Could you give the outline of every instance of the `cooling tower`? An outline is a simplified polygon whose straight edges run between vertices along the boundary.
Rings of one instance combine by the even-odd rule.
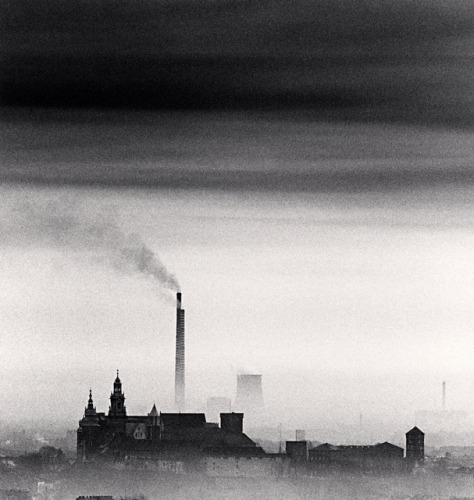
[[[181,293],[177,293],[177,312],[176,335],[176,347],[175,370],[175,406],[177,412],[185,412],[185,310],[181,308]]]
[[[240,411],[249,416],[255,416],[263,411],[264,407],[262,387],[262,375],[251,374],[237,375],[237,388],[235,406],[236,411]]]

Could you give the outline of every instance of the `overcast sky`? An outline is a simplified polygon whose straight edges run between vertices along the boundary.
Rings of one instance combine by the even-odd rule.
[[[362,412],[380,420],[411,422],[414,410],[440,407],[440,381],[448,379],[448,403],[453,407],[472,408],[473,242],[473,13],[471,2],[211,2],[60,2],[23,1],[3,6],[1,64],[1,240],[0,363],[5,386],[0,399],[7,416],[37,416],[74,421],[80,417],[91,385],[99,408],[104,412],[116,368],[120,368],[130,411],[145,412],[155,401],[160,410],[170,410],[173,397],[174,321],[174,276],[180,283],[186,310],[189,409],[203,410],[207,396],[234,396],[236,374],[245,371],[264,373],[265,400],[277,419],[292,425],[316,425],[328,416],[351,424]],[[151,251],[165,267],[166,280],[153,278],[129,255],[149,258]]]
[[[0,207],[2,211],[2,298],[1,302],[3,379],[11,384],[2,397],[12,412],[50,417],[58,411],[66,421],[80,415],[90,385],[93,389],[98,407],[104,410],[116,367],[121,369],[130,411],[143,412],[155,401],[161,410],[172,410],[175,320],[172,287],[163,286],[130,262],[118,259],[114,247],[135,233],[179,281],[187,314],[187,359],[189,404],[192,409],[203,410],[207,396],[234,396],[237,372],[263,372],[265,397],[276,418],[294,426],[315,426],[331,414],[338,421],[353,422],[361,410],[367,418],[413,423],[413,410],[440,408],[440,382],[447,378],[450,407],[470,409],[472,388],[473,267],[473,191],[469,166],[474,158],[472,133],[466,130],[299,121],[237,114],[106,112],[92,125],[82,117],[94,112],[63,111],[60,118],[37,126],[34,120],[11,121],[5,129],[4,176]],[[41,389],[31,395],[31,384]]]
[[[122,0],[52,1],[21,0],[2,4],[1,74],[2,100],[8,104],[159,108],[294,108],[312,116],[326,116],[347,120],[403,121],[472,126],[473,111],[472,96],[474,11],[471,0],[403,0],[396,2],[389,0],[298,0],[289,2],[272,0],[227,1],[223,0]]]

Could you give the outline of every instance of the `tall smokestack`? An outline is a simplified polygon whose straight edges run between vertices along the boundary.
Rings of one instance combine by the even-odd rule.
[[[175,370],[175,406],[177,412],[185,412],[185,310],[181,308],[181,293],[177,292],[177,312],[176,335],[176,347]]]
[[[446,408],[446,383],[444,380],[442,383],[442,410],[444,411]]]

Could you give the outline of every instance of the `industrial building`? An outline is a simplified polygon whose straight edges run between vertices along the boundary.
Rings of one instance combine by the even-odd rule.
[[[337,446],[325,443],[309,450],[309,461],[314,467],[321,468],[337,468],[349,470],[368,471],[402,471],[405,465],[403,448],[397,446],[387,442],[378,444],[361,446],[359,445],[349,445]]]

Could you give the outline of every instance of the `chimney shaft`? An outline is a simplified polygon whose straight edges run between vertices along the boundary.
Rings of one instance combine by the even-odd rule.
[[[176,411],[181,412],[185,412],[185,311],[181,307],[182,304],[181,299],[181,293],[177,292],[177,312],[176,335],[176,347],[175,370],[175,403]]]

